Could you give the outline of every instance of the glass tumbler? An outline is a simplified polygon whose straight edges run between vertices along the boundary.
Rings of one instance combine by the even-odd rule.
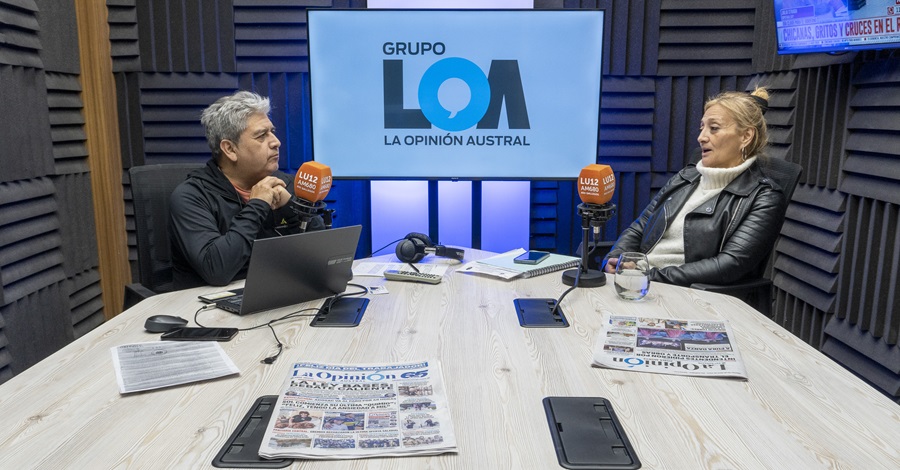
[[[648,276],[650,268],[648,260],[645,254],[636,252],[624,252],[619,257],[615,272],[615,288],[619,297],[625,300],[636,301],[642,300],[647,294],[649,290],[650,281]]]

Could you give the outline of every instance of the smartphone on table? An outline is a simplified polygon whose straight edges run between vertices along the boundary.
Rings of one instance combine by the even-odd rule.
[[[215,303],[216,301],[242,294],[244,289],[242,288],[235,289],[224,291],[207,294],[199,295],[198,299],[205,303]]]
[[[180,341],[230,341],[238,332],[238,328],[218,327],[178,327],[163,333],[159,338],[163,340]]]
[[[549,257],[549,252],[529,250],[513,259],[514,263],[523,264],[532,264],[530,265],[538,264],[548,257]]]

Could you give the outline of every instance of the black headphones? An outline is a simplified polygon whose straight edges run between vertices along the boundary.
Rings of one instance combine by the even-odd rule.
[[[435,245],[432,241],[429,236],[421,233],[411,232],[397,244],[395,251],[397,258],[401,261],[407,263],[413,263],[421,261],[427,254],[432,253],[440,257],[446,257],[462,261],[464,257],[464,250],[462,249],[448,247],[441,245]]]

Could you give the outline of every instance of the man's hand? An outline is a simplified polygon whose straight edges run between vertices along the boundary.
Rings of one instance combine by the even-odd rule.
[[[280,208],[287,204],[291,198],[291,194],[287,191],[285,182],[275,176],[269,176],[259,182],[251,188],[250,199],[260,199],[268,203],[273,210]]]

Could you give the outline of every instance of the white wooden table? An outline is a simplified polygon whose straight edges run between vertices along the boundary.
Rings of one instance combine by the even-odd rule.
[[[459,452],[437,456],[333,461],[295,461],[292,468],[368,468],[559,469],[541,401],[546,396],[606,397],[612,404],[645,468],[900,469],[900,407],[799,339],[739,301],[722,295],[657,284],[652,285],[650,298],[638,304],[618,300],[611,281],[605,287],[575,290],[563,302],[570,328],[520,328],[513,306],[513,298],[557,297],[566,289],[557,273],[510,282],[466,274],[448,273],[440,285],[401,283],[367,276],[352,281],[369,286],[387,284],[390,295],[373,295],[361,324],[355,328],[312,328],[305,317],[274,327],[286,350],[272,366],[259,363],[277,349],[268,328],[241,333],[223,346],[242,374],[204,383],[128,395],[119,395],[109,349],[115,345],[159,339],[143,330],[144,319],[153,314],[172,314],[191,319],[199,306],[196,295],[222,290],[211,286],[157,296],[140,303],[0,386],[0,469],[207,468],[257,397],[277,394],[293,361],[360,363],[439,359],[443,366]],[[591,352],[604,313],[695,319],[729,319],[747,367],[749,380],[695,378],[592,368]],[[242,317],[216,310],[201,312],[204,325],[248,327],[293,311],[296,307]],[[467,261],[489,254],[467,250]],[[450,262],[428,256],[428,262]]]

